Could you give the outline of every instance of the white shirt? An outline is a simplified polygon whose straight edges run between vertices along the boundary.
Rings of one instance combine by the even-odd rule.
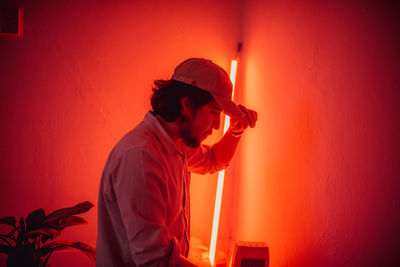
[[[143,121],[121,139],[111,152],[105,166],[101,180],[98,202],[98,228],[96,261],[98,266],[117,267],[128,266],[174,266],[180,254],[187,256],[189,248],[190,228],[190,204],[189,197],[190,171],[203,174],[215,172],[227,167],[217,163],[210,147],[203,144],[197,149],[190,148],[183,144],[174,142],[151,112],[147,112]]]

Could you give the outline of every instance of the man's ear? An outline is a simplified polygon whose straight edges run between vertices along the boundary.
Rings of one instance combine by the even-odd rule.
[[[181,106],[181,110],[180,110],[182,115],[186,117],[191,117],[193,112],[193,109],[192,104],[189,98],[189,97],[185,96],[187,97],[182,97],[180,101]]]

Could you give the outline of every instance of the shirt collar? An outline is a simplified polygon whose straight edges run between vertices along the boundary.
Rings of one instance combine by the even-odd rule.
[[[154,132],[157,138],[168,153],[172,153],[177,152],[182,153],[175,142],[166,131],[164,128],[153,114],[149,111],[150,112],[147,112],[143,120],[145,124],[153,129]]]

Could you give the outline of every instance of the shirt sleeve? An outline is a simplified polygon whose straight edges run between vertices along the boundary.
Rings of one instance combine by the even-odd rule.
[[[207,145],[201,145],[197,148],[191,148],[187,147],[187,151],[186,154],[188,166],[189,171],[201,174],[212,173],[225,169],[229,164],[225,165],[217,162],[214,155],[213,151],[211,147]]]
[[[116,198],[129,243],[129,247],[134,261],[137,266],[174,266],[178,259],[180,254],[180,248],[179,243],[176,238],[171,236],[165,222],[166,218],[166,199],[168,194],[160,165],[155,157],[148,152],[138,149],[132,149],[125,152],[121,157],[112,174],[113,184]]]

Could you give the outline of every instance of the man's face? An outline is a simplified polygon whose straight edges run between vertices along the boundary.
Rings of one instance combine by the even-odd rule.
[[[193,114],[189,117],[184,118],[182,121],[180,135],[184,143],[190,147],[198,147],[201,143],[204,140],[211,134],[213,129],[218,129],[220,125],[220,117],[222,109],[215,101],[213,101],[201,107]]]

